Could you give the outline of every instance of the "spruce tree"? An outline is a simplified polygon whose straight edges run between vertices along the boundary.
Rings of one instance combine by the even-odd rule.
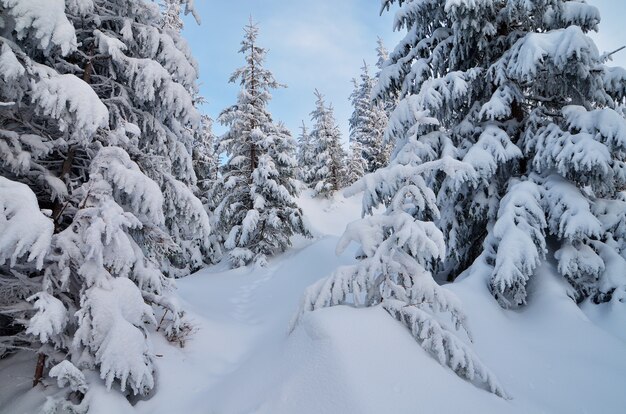
[[[435,195],[420,176],[422,172],[438,172],[456,180],[463,179],[472,170],[460,162],[451,160],[437,160],[417,165],[413,168],[385,168],[366,176],[346,190],[346,195],[355,195],[365,190],[364,206],[379,204],[381,200],[372,199],[387,190],[397,190],[392,199],[386,200],[388,204],[384,214],[371,215],[349,224],[337,246],[337,252],[342,253],[352,241],[359,246],[359,261],[353,265],[340,267],[329,276],[308,287],[292,325],[293,330],[305,313],[332,306],[347,305],[358,307],[380,306],[409,330],[419,345],[441,364],[447,366],[460,376],[502,397],[508,396],[497,379],[481,361],[467,342],[472,338],[459,300],[452,292],[436,283],[432,276],[437,264],[446,255],[443,235],[433,222],[439,215]],[[395,179],[388,183],[384,177],[391,173],[402,175],[403,187],[398,189]],[[422,113],[424,123],[429,119]]]
[[[314,164],[314,152],[315,144],[303,120],[300,129],[300,134],[298,138],[297,149],[297,157],[299,168],[299,179],[306,184],[311,184],[313,177],[312,171]]]
[[[389,52],[385,46],[383,40],[379,37],[377,41],[376,53],[377,57],[376,67],[377,69],[375,76],[376,82],[380,78],[383,71],[388,63],[389,57]],[[377,101],[382,104],[383,107],[388,120],[399,101],[397,92],[388,91],[386,96],[372,96],[372,99],[376,98]],[[392,143],[387,142],[387,148],[392,147]]]
[[[71,222],[73,210],[69,204],[73,193],[88,172],[88,150],[97,138],[102,137],[101,128],[107,126],[109,113],[92,89],[79,77],[64,73],[64,59],[76,51],[78,46],[75,30],[67,16],[63,1],[50,1],[45,10],[30,2],[0,2],[0,130],[0,172],[2,187],[0,195],[0,315],[0,356],[21,348],[37,349],[38,343],[24,331],[33,310],[25,301],[42,288],[42,271],[46,266],[46,258],[51,249],[53,232],[61,230]]]
[[[382,38],[378,36],[377,41],[376,53],[377,57],[376,66],[379,72],[376,75],[377,79],[385,64],[389,58],[389,53],[386,47]]]
[[[236,104],[224,110],[218,120],[230,128],[220,139],[218,153],[226,153],[228,158],[222,168],[222,174],[211,193],[211,198],[217,207],[214,214],[225,241],[224,246],[228,251],[229,260],[233,266],[238,267],[254,262],[263,266],[269,257],[281,252],[291,245],[290,238],[293,234],[308,234],[302,220],[302,213],[295,203],[297,188],[295,178],[297,163],[295,159],[295,143],[283,126],[275,124],[267,108],[271,96],[270,91],[281,86],[264,66],[266,50],[258,45],[258,26],[251,21],[244,29],[245,34],[240,51],[245,57],[246,64],[232,73],[231,82],[238,82],[242,87]]]
[[[362,178],[366,174],[367,168],[367,162],[363,156],[363,148],[360,142],[355,140],[350,142],[350,150],[348,158],[347,165],[346,184],[350,185],[356,182]]]
[[[478,260],[491,270],[486,276],[491,292],[502,306],[517,306],[529,300],[526,285],[547,253],[553,254],[573,299],[622,300],[626,284],[621,273],[605,271],[617,262],[624,264],[624,152],[626,141],[626,120],[615,108],[624,101],[626,70],[607,67],[586,31],[596,29],[599,19],[597,9],[584,3],[554,0],[531,2],[520,0],[499,1],[385,0],[384,9],[398,3],[395,26],[406,30],[406,36],[383,65],[374,95],[380,100],[400,98],[386,132],[396,145],[390,165],[361,179],[348,190],[348,195],[363,191],[364,219],[351,224],[339,243],[340,252],[353,240],[361,246],[359,263],[339,269],[307,290],[300,313],[337,305],[371,306],[379,304],[409,329],[422,346],[459,375],[471,380],[480,379],[494,394],[506,395],[459,334],[438,321],[443,311],[449,313],[458,328],[465,326],[462,308],[451,293],[432,279],[436,272],[454,278]],[[384,214],[374,214],[374,207],[385,206]]]
[[[573,299],[600,302],[623,296],[625,278],[608,270],[615,260],[625,265],[624,210],[626,123],[623,114],[616,110],[625,95],[626,70],[607,66],[607,55],[601,55],[587,32],[597,30],[600,17],[597,8],[583,2],[552,0],[530,2],[521,0],[474,2],[386,0],[383,7],[399,6],[395,26],[406,31],[406,36],[390,56],[381,73],[376,93],[379,98],[399,96],[403,99],[392,116],[389,133],[396,142],[396,163],[408,166],[436,160],[458,160],[474,169],[460,182],[435,173],[422,176],[437,196],[441,216],[437,221],[449,248],[439,272],[452,280],[478,260],[490,267],[489,284],[492,293],[503,307],[515,307],[530,300],[526,286],[548,254],[554,258]],[[394,181],[384,193],[371,198],[384,203],[405,186],[402,181]],[[424,123],[414,115],[426,110],[435,120]]]
[[[384,135],[387,124],[387,116],[382,101],[373,101],[372,96],[372,90],[376,80],[370,75],[368,65],[364,62],[362,69],[362,73],[359,81],[353,79],[354,89],[350,97],[353,108],[353,112],[349,121],[350,131],[350,142],[357,141],[362,151],[362,156],[366,162],[366,173],[372,172],[386,165],[388,161],[388,154],[387,147]]]
[[[327,106],[325,102],[324,97],[318,90],[315,90],[316,102],[316,108],[311,114],[312,121],[314,125],[311,135],[314,145],[314,162],[312,172],[312,185],[316,194],[323,197],[330,197],[333,193],[341,188],[345,183],[345,169],[346,155],[341,145],[341,134],[335,120],[332,106]]]
[[[219,157],[216,151],[216,144],[217,138],[212,130],[213,120],[207,115],[202,115],[202,127],[195,140],[192,154],[193,160],[193,166],[197,179],[197,195],[206,205],[209,191],[218,178],[219,168]]]
[[[192,164],[192,148],[195,136],[201,133],[201,117],[195,106],[198,70],[188,46],[176,29],[164,28],[163,16],[158,9],[145,1],[131,3],[120,0],[95,2],[92,10],[84,10],[82,14],[75,16],[75,25],[80,35],[78,39],[85,51],[76,57],[85,69],[82,74],[106,104],[111,114],[110,127],[115,133],[109,143],[122,147],[150,178],[157,182],[164,196],[165,231],[160,236],[164,250],[148,252],[168,275],[180,277],[216,259],[210,241],[211,231],[207,214],[192,190],[197,183]]]
[[[52,1],[42,10],[36,2],[5,2],[0,5],[0,102],[0,154],[0,206],[0,300],[2,308],[15,316],[10,334],[0,339],[4,351],[28,347],[40,353],[35,376],[36,384],[50,365],[50,373],[80,395],[90,391],[83,370],[98,370],[107,387],[117,386],[125,394],[147,394],[154,386],[154,364],[146,329],[155,322],[155,304],[168,314],[163,331],[173,340],[185,330],[181,311],[169,296],[173,284],[161,270],[180,275],[200,266],[210,254],[208,219],[199,200],[191,193],[196,180],[191,167],[191,139],[200,122],[194,106],[196,67],[181,37],[162,28],[162,15],[150,3],[118,1],[71,2]],[[53,396],[46,409],[87,410],[88,398],[78,406]],[[32,302],[32,310],[23,302]]]

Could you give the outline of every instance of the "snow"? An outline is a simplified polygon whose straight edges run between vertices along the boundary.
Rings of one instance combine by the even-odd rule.
[[[17,58],[8,44],[4,43],[0,49],[0,76],[6,81],[13,81],[25,73],[25,69],[20,63]]]
[[[481,177],[490,177],[494,175],[499,165],[505,163],[522,158],[522,153],[518,147],[512,143],[508,135],[502,130],[495,126],[491,125],[486,127],[484,131],[480,136],[476,145],[472,146],[465,156],[463,161],[468,163],[478,171]]]
[[[33,36],[39,41],[38,47],[47,52],[54,46],[59,46],[64,56],[76,49],[77,43],[74,28],[67,18],[64,11],[65,5],[64,0],[0,0],[0,3],[15,20],[15,25],[14,29],[19,39],[22,39],[26,37]]]
[[[419,347],[409,332],[379,307],[360,309],[342,306],[307,313],[294,332],[288,335],[288,327],[306,287],[331,273],[337,267],[354,263],[353,248],[337,257],[334,252],[345,225],[360,218],[360,195],[346,200],[338,193],[331,199],[314,199],[309,189],[298,200],[316,236],[315,240],[294,239],[295,248],[271,260],[265,268],[250,266],[229,271],[227,262],[210,267],[177,282],[180,301],[193,327],[184,349],[173,345],[153,330],[151,334],[156,367],[156,391],[153,396],[128,403],[115,391],[109,392],[96,382],[85,396],[93,413],[154,414],[187,413],[254,414],[368,414],[416,412],[431,413],[479,412],[484,413],[619,413],[626,403],[626,352],[624,332],[626,305],[617,299],[599,306],[585,302],[582,311],[567,295],[567,290],[558,274],[555,262],[550,259],[537,270],[542,275],[528,281],[529,303],[522,311],[503,310],[487,289],[492,268],[481,261],[455,283],[445,286],[461,300],[473,338],[473,350],[498,377],[512,400],[499,398],[454,375]],[[54,387],[30,389],[30,376],[35,366],[32,354],[20,353],[0,362],[0,413],[35,413]]]
[[[58,120],[61,132],[68,129],[83,137],[90,137],[100,128],[108,125],[109,113],[107,108],[98,97],[94,91],[86,82],[71,74],[57,75],[53,70],[41,67],[40,80],[36,82],[32,92],[32,99],[40,113]],[[71,124],[67,123],[71,120]]]
[[[82,302],[83,308],[76,313],[80,324],[72,345],[78,350],[82,346],[90,349],[95,355],[95,362],[100,364],[100,376],[105,382],[107,389],[111,388],[114,380],[119,379],[122,391],[129,387],[136,393],[144,388],[151,389],[154,384],[151,356],[143,332],[144,323],[156,324],[151,308],[143,301],[140,291],[132,281],[122,276],[108,281],[108,286],[94,285],[85,292]]]
[[[35,261],[38,269],[42,269],[44,259],[50,248],[51,239],[54,228],[52,221],[40,211],[35,195],[29,187],[23,184],[9,180],[0,175],[0,265],[9,262],[13,265],[21,258],[28,253],[27,261]]]
[[[529,33],[522,38],[508,51],[504,54],[502,60],[494,66],[503,65],[509,77],[513,79],[533,81],[537,74],[548,62],[560,69],[565,67],[570,58],[574,57],[586,63],[599,60],[599,53],[593,41],[585,35],[580,27],[576,26],[569,27],[544,33]]]
[[[117,147],[104,147],[99,152],[92,163],[91,174],[100,176],[121,194],[123,194],[120,198],[131,204],[132,210],[149,218],[152,223],[161,224],[165,221],[163,210],[164,198],[157,184],[143,173],[140,168],[125,151]]]
[[[60,387],[64,387],[66,382],[70,385],[70,389],[85,392],[87,388],[85,377],[83,373],[79,370],[70,362],[65,359],[58,364],[51,368],[49,374],[50,378],[56,378]]]
[[[40,292],[32,296],[27,301],[34,301],[33,307],[38,311],[29,321],[26,333],[39,337],[40,343],[47,343],[48,339],[63,332],[68,319],[66,310],[62,302],[53,296],[46,292]]]

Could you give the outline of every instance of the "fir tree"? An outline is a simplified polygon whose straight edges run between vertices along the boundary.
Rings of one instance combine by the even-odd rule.
[[[163,18],[162,25],[163,29],[168,30],[175,33],[180,33],[184,26],[184,24],[181,18],[181,7],[182,5],[180,0],[165,0],[161,5],[163,12]]]
[[[194,0],[163,0],[161,4],[162,14],[162,28],[170,34],[173,35],[179,35],[183,28],[184,24],[181,17],[181,13],[183,12],[183,5],[185,6],[184,10],[184,14],[192,14],[196,22],[200,23],[200,19],[193,5]]]
[[[314,152],[315,144],[303,120],[300,130],[300,134],[298,138],[297,153],[297,157],[299,168],[299,179],[306,184],[311,184],[313,177],[312,171],[314,164]]]
[[[42,274],[46,257],[51,248],[53,231],[59,231],[71,222],[73,210],[69,204],[73,191],[88,172],[88,150],[100,134],[100,129],[107,125],[109,114],[106,107],[89,86],[80,78],[63,72],[65,58],[75,52],[78,46],[75,30],[65,13],[63,1],[50,1],[45,10],[30,2],[4,2],[0,4],[0,121],[0,175],[2,179],[0,223],[0,314],[0,355],[21,348],[38,349],[37,341],[23,331],[32,312],[25,300],[41,290]]]
[[[327,106],[325,102],[324,97],[318,90],[315,91],[316,101],[316,107],[311,116],[314,126],[311,133],[311,137],[314,143],[314,163],[312,171],[312,185],[317,195],[324,197],[329,197],[343,186],[345,181],[345,162],[346,156],[341,144],[341,134],[335,120],[332,106]]]
[[[385,46],[382,38],[378,36],[377,41],[376,53],[377,59],[376,66],[378,70],[376,77],[378,78],[388,59],[389,59],[389,52]]]
[[[219,158],[215,148],[217,139],[212,128],[213,121],[208,115],[202,115],[202,128],[195,141],[192,155],[193,157],[193,166],[197,178],[198,196],[206,205],[209,191],[218,178],[219,168]]]
[[[355,141],[359,142],[362,152],[362,156],[366,162],[366,172],[372,172],[386,165],[388,161],[388,153],[384,135],[387,124],[387,115],[381,101],[373,101],[372,96],[372,91],[375,81],[370,75],[368,66],[364,61],[360,81],[353,80],[355,88],[350,97],[353,108],[353,112],[349,122],[350,128],[350,141]]]
[[[115,132],[109,143],[122,147],[150,178],[158,183],[164,196],[165,231],[165,250],[148,252],[170,276],[183,276],[216,259],[210,241],[211,230],[206,212],[192,190],[197,181],[192,164],[192,148],[196,134],[200,133],[201,117],[195,107],[194,99],[197,95],[197,65],[188,47],[176,30],[160,29],[163,17],[157,8],[146,2],[104,1],[100,4],[97,0],[92,11],[76,17],[75,25],[79,30],[79,40],[86,52],[76,58],[83,61],[83,75],[107,105],[110,113],[110,128]],[[115,99],[107,98],[114,91]]]
[[[211,193],[211,198],[216,205],[215,216],[225,240],[224,245],[227,250],[231,264],[236,267],[243,266],[253,261],[261,265],[265,264],[268,257],[283,251],[290,246],[290,236],[294,234],[308,234],[303,223],[301,210],[297,207],[294,197],[297,193],[295,181],[296,164],[293,139],[283,126],[274,124],[266,105],[271,98],[270,91],[281,86],[274,78],[271,72],[263,67],[266,51],[257,44],[258,26],[251,21],[245,28],[245,33],[240,51],[245,57],[247,63],[232,74],[231,82],[239,82],[242,88],[238,97],[238,103],[221,112],[219,120],[230,129],[220,138],[219,153],[226,153],[228,158],[222,169],[222,175]]]
[[[148,3],[119,1],[68,2],[65,11],[63,2],[53,0],[43,9],[35,2],[5,2],[0,5],[2,34],[0,38],[0,126],[0,185],[8,190],[1,192],[0,305],[15,310],[16,321],[25,327],[0,340],[4,349],[27,346],[40,353],[34,383],[39,381],[46,365],[56,364],[49,373],[70,382],[73,390],[82,394],[90,390],[82,370],[97,369],[109,388],[115,383],[127,394],[147,394],[154,386],[154,364],[145,327],[155,323],[153,305],[160,305],[169,315],[165,330],[172,339],[183,331],[182,313],[168,295],[173,284],[160,269],[179,275],[201,265],[210,254],[208,219],[200,203],[190,192],[196,181],[191,166],[191,139],[200,122],[194,107],[196,68],[183,40],[176,34],[161,31],[161,13]],[[88,408],[53,399],[49,402],[73,411]],[[20,214],[4,214],[19,205]],[[33,304],[32,311],[23,305],[26,300]],[[16,249],[6,242],[18,241]]]
[[[424,179],[436,194],[441,214],[436,224],[442,229],[449,249],[440,271],[451,280],[478,260],[486,262],[492,269],[489,285],[494,296],[505,307],[522,305],[528,301],[527,285],[548,253],[556,258],[560,274],[571,285],[570,294],[575,300],[607,301],[626,285],[624,278],[606,271],[609,256],[623,263],[626,252],[620,235],[624,233],[623,202],[626,121],[616,108],[624,99],[626,70],[605,66],[606,60],[586,33],[597,28],[600,18],[597,8],[585,3],[556,0],[535,2],[521,1],[454,2],[386,0],[383,6],[388,9],[394,4],[399,5],[395,26],[406,30],[406,36],[384,64],[376,92],[378,98],[402,97],[392,116],[389,133],[396,142],[396,163],[405,165],[451,158],[471,166],[474,171],[463,183],[437,174],[424,174]],[[371,198],[385,203],[405,186],[397,180],[384,194]],[[427,110],[438,122],[422,123],[414,114]]]
[[[402,175],[404,186],[398,190],[389,202],[385,213],[367,217],[349,224],[337,247],[337,253],[343,252],[352,241],[359,245],[359,261],[354,265],[339,268],[333,274],[309,287],[306,291],[299,311],[292,325],[292,330],[305,313],[330,306],[349,305],[357,307],[382,306],[390,315],[406,326],[419,344],[443,365],[450,367],[457,375],[475,383],[502,397],[506,397],[506,393],[495,377],[484,365],[466,342],[471,337],[460,302],[453,293],[437,284],[431,275],[437,264],[445,255],[445,246],[442,233],[432,222],[439,214],[434,193],[426,185],[420,174],[425,171],[439,172],[455,180],[463,180],[472,170],[460,162],[449,160],[438,160],[421,164],[409,169],[381,169],[359,181],[347,190],[347,195],[354,195],[364,190],[372,196],[387,185],[383,178],[391,172]],[[428,118],[422,113],[423,122],[428,122]],[[363,204],[373,203],[367,197]]]
[[[363,156],[363,147],[359,141],[352,141],[350,144],[350,151],[347,163],[347,169],[346,184],[350,185],[356,182],[360,179],[366,174],[367,166],[367,162]]]
[[[376,50],[377,60],[376,64],[377,72],[374,78],[378,81],[389,59],[389,53],[383,42],[382,38],[377,38],[377,45]],[[388,91],[386,96],[380,96],[376,97],[372,96],[373,100],[375,97],[378,102],[381,102],[388,120],[392,113],[398,103],[398,94],[391,91]],[[387,149],[392,146],[393,143],[387,142]]]

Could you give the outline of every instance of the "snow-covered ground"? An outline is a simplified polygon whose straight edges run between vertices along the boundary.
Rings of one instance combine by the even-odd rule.
[[[472,385],[440,365],[416,344],[409,332],[380,308],[362,309],[339,307],[309,313],[293,334],[287,330],[305,288],[340,265],[353,262],[354,249],[336,257],[335,245],[346,224],[360,217],[360,198],[345,199],[338,195],[334,201],[313,200],[307,192],[299,200],[315,236],[313,240],[296,239],[294,249],[270,261],[269,267],[228,270],[224,264],[212,267],[178,281],[178,293],[195,329],[183,349],[173,346],[157,333],[152,336],[158,365],[157,394],[132,406],[113,393],[97,392],[90,396],[93,413],[278,414],[463,413],[623,413],[626,409],[626,305],[616,302],[601,306],[587,305],[584,313],[565,294],[552,263],[545,264],[530,289],[530,304],[520,311],[503,311],[488,292],[484,272],[479,268],[448,287],[460,297],[467,312],[477,354],[497,375],[512,399],[506,401]],[[0,362],[0,412],[13,414],[37,412],[44,399],[41,389],[29,389],[34,362],[32,354],[19,354]]]

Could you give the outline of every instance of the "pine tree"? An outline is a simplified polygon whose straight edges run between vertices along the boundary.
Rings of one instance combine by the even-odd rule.
[[[376,74],[376,78],[378,78],[386,63],[389,58],[389,53],[386,47],[382,38],[378,36],[377,41],[376,53],[377,59],[376,66],[379,72]]]
[[[184,14],[192,14],[197,23],[200,23],[200,18],[194,7],[194,0],[163,0],[160,5],[162,10],[162,28],[171,35],[179,35],[183,28],[184,24],[181,17],[181,13],[183,12],[183,5],[185,6],[184,10]]]
[[[381,37],[377,38],[377,45],[376,50],[377,60],[376,64],[377,72],[375,75],[376,80],[380,79],[389,59],[389,53]],[[387,96],[380,96],[376,97],[377,101],[381,102],[388,120],[399,101],[397,92],[387,91]],[[392,143],[388,143],[387,147],[390,147]]]
[[[80,35],[78,39],[86,52],[75,58],[81,60],[85,69],[82,74],[107,105],[111,114],[110,124],[115,136],[109,143],[122,147],[150,178],[158,183],[164,196],[165,234],[167,250],[149,252],[167,274],[178,277],[185,275],[216,259],[210,240],[211,231],[207,214],[192,190],[197,181],[192,164],[192,148],[196,134],[200,133],[201,117],[195,107],[194,99],[197,95],[197,64],[191,55],[189,48],[176,30],[162,29],[163,17],[157,8],[145,2],[104,1],[95,1],[94,9],[74,18]]]
[[[366,174],[367,166],[367,162],[363,156],[363,148],[359,141],[352,141],[350,144],[350,151],[347,163],[347,169],[346,184],[350,185],[356,182],[362,178]]]
[[[329,197],[343,186],[345,182],[345,162],[346,156],[341,144],[341,134],[335,120],[332,106],[326,106],[324,96],[317,90],[315,90],[316,102],[316,107],[311,116],[314,126],[311,133],[311,137],[314,143],[314,163],[312,171],[312,185],[317,195],[324,197]]]
[[[455,180],[464,179],[472,170],[458,161],[438,160],[417,165],[412,168],[395,169],[385,168],[367,176],[348,189],[345,193],[352,195],[364,190],[372,196],[387,184],[385,179],[391,172],[402,176],[404,184],[389,202],[385,213],[366,217],[348,225],[337,247],[337,252],[341,254],[352,241],[359,245],[359,261],[354,265],[341,267],[328,277],[319,281],[307,289],[299,311],[292,325],[292,330],[305,313],[330,306],[347,305],[358,307],[380,306],[409,330],[420,345],[443,365],[450,367],[456,374],[502,397],[508,396],[495,376],[487,369],[466,342],[471,337],[460,302],[453,293],[437,284],[432,276],[436,263],[445,256],[445,246],[442,233],[432,221],[439,216],[435,195],[420,176],[424,171],[439,172]],[[367,197],[363,203],[373,203]],[[424,123],[429,119],[422,114]]]
[[[437,174],[424,174],[424,179],[437,196],[441,215],[436,223],[443,231],[449,251],[439,270],[451,280],[479,259],[491,267],[490,290],[503,307],[513,307],[528,302],[527,284],[548,253],[555,256],[561,274],[571,287],[570,294],[576,300],[608,301],[626,286],[626,279],[609,271],[608,260],[623,262],[626,254],[622,240],[625,176],[626,120],[615,108],[625,97],[626,70],[606,66],[606,60],[586,33],[597,28],[600,18],[598,10],[587,3],[556,0],[532,2],[522,1],[455,2],[386,0],[383,7],[400,6],[395,27],[406,29],[406,36],[385,63],[375,95],[382,99],[399,95],[402,99],[392,116],[389,133],[396,142],[396,163],[410,165],[416,162],[450,159],[464,162],[474,170],[463,183]],[[405,185],[394,181],[385,193],[376,195],[377,202],[387,202]],[[414,114],[428,111],[438,122],[422,123]]]
[[[217,139],[212,128],[213,121],[208,115],[202,115],[202,128],[195,141],[192,154],[194,170],[197,178],[198,196],[206,205],[209,191],[218,178],[219,168],[219,158],[215,148]]]
[[[224,110],[218,120],[230,128],[220,139],[218,152],[227,154],[228,158],[222,169],[222,174],[211,193],[211,198],[216,205],[215,216],[225,240],[224,245],[227,250],[231,264],[237,268],[253,262],[264,266],[268,257],[283,251],[291,245],[290,238],[293,234],[308,234],[303,223],[301,210],[297,207],[294,197],[297,193],[295,175],[297,163],[295,159],[295,146],[290,135],[283,126],[274,124],[266,105],[271,98],[270,91],[281,86],[263,65],[266,53],[257,43],[258,26],[251,21],[245,28],[245,33],[240,52],[245,55],[246,64],[232,73],[231,82],[239,82],[242,88],[236,104]]]
[[[163,29],[168,30],[175,33],[180,33],[184,26],[184,24],[181,18],[181,7],[182,5],[180,0],[166,0],[160,5],[163,10],[163,18],[162,25]]]
[[[191,166],[191,139],[200,122],[194,107],[196,68],[182,38],[162,32],[159,10],[144,2],[109,1],[69,2],[65,10],[63,2],[53,0],[43,9],[35,2],[5,2],[0,5],[2,34],[0,38],[0,176],[2,212],[0,216],[0,306],[9,311],[25,329],[10,327],[10,335],[0,340],[2,351],[28,347],[39,352],[35,385],[43,375],[45,366],[56,364],[49,372],[81,395],[90,390],[82,370],[97,369],[109,389],[115,381],[128,394],[147,394],[154,385],[154,365],[145,326],[155,323],[153,304],[162,307],[169,316],[164,331],[172,339],[185,329],[181,311],[168,296],[173,284],[160,269],[181,274],[202,264],[208,249],[208,219],[200,203],[190,192],[196,181]],[[53,398],[50,403],[73,411],[87,408]],[[32,310],[25,306],[24,301],[32,302]]]
[[[381,101],[372,101],[372,90],[375,82],[374,78],[370,76],[368,66],[364,61],[360,82],[353,80],[354,86],[354,90],[350,97],[353,108],[353,112],[349,122],[350,128],[350,141],[358,141],[362,150],[362,156],[366,161],[366,172],[372,172],[386,165],[388,161],[388,153],[384,135],[387,124],[387,115]]]
[[[297,153],[297,157],[299,168],[299,179],[306,184],[311,184],[313,177],[312,171],[314,163],[314,143],[303,120],[300,128],[301,132],[298,138]]]
[[[0,355],[21,348],[37,349],[37,345],[23,330],[32,312],[25,300],[41,290],[42,272],[47,254],[51,248],[52,232],[61,229],[71,221],[72,209],[67,207],[72,193],[86,173],[85,154],[99,134],[100,128],[106,126],[109,115],[107,109],[88,85],[78,77],[63,72],[63,59],[77,50],[76,33],[64,10],[64,2],[51,0],[45,10],[30,2],[5,2],[0,4],[0,122],[0,175],[2,179],[0,223],[0,308]],[[75,164],[68,161],[74,158],[80,159]]]

